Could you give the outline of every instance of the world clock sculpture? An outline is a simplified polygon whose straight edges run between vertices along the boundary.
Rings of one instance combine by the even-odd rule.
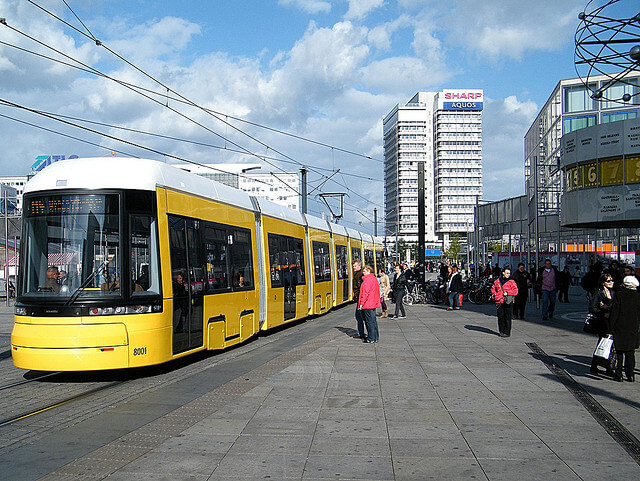
[[[576,72],[594,100],[614,102],[625,104],[631,102],[633,98],[640,95],[640,89],[635,80],[627,78],[630,72],[640,70],[640,10],[626,18],[620,17],[624,10],[632,12],[638,8],[638,0],[610,0],[598,7],[598,2],[590,0],[583,11],[578,16],[580,22],[575,34],[575,64]],[[603,75],[608,78],[599,85],[589,80],[596,75]]]

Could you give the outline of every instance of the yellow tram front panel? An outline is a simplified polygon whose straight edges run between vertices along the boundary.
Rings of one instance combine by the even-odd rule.
[[[110,316],[60,317],[57,324],[50,324],[51,318],[46,318],[47,323],[40,323],[40,318],[17,316],[11,338],[13,360],[16,367],[24,369],[63,371],[78,371],[102,369],[115,369],[150,365],[165,362],[171,358],[171,335],[170,322],[163,313],[150,313]]]
[[[309,288],[308,269],[309,261],[305,244],[305,231],[304,226],[263,215],[262,221],[263,238],[262,239],[265,256],[265,264],[266,278],[260,288],[266,290],[266,318],[260,329],[266,330],[300,318],[306,317],[309,313],[308,304]]]
[[[308,233],[311,246],[312,260],[313,264],[311,284],[312,286],[313,308],[312,313],[317,315],[325,313],[329,311],[333,305],[333,273],[335,262],[331,247],[331,235],[329,232],[316,229],[310,227]]]

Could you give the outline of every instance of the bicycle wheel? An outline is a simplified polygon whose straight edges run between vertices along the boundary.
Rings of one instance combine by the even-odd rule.
[[[474,304],[476,304],[477,290],[472,290],[470,291],[469,292],[467,298],[468,301]]]
[[[480,290],[479,295],[477,298],[477,300],[479,304],[483,304],[489,301],[491,297],[491,293],[489,289],[485,288],[484,288]]]
[[[413,305],[414,301],[414,299],[412,295],[410,294],[406,294],[402,299],[403,304],[408,305]]]

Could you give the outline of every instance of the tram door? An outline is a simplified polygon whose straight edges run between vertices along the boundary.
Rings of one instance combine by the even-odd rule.
[[[294,319],[296,315],[296,296],[297,274],[297,262],[294,250],[294,239],[286,237],[280,237],[280,263],[282,271],[284,290],[284,320]]]
[[[204,277],[203,249],[200,232],[200,221],[169,216],[170,251],[173,299],[173,353],[177,354],[203,345],[203,311]]]

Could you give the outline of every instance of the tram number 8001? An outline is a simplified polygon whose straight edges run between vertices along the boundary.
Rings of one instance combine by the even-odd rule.
[[[143,348],[134,348],[133,351],[133,356],[137,356],[144,355],[147,353],[147,348],[145,347],[141,347]]]

